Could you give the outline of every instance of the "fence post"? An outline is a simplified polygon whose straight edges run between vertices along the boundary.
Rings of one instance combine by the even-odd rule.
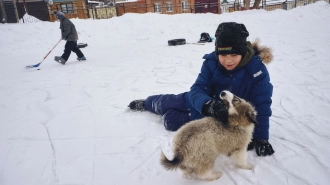
[[[106,6],[105,9],[107,19],[108,19],[108,15],[107,8]]]
[[[263,0],[263,9],[266,10],[267,10],[267,4],[266,0]]]
[[[239,8],[240,4],[238,0],[235,0],[234,3],[234,11],[239,11]]]
[[[95,17],[95,19],[98,19],[98,15],[96,7],[94,7]]]
[[[97,18],[96,17],[94,7],[91,7],[92,14],[93,18],[93,20]]]

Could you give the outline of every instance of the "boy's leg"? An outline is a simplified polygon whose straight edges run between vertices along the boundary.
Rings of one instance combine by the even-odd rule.
[[[78,58],[82,58],[84,55],[81,51],[77,46],[77,42],[76,40],[72,49],[73,52],[76,53],[76,54]]]
[[[66,61],[67,61],[69,57],[74,46],[75,43],[76,45],[76,42],[74,41],[67,41],[65,45],[64,53],[63,53],[61,57]]]
[[[166,130],[172,131],[176,131],[182,126],[188,122],[190,121],[189,118],[189,113],[187,112],[183,112],[173,109],[169,109],[163,116],[164,126]]]
[[[133,110],[138,110],[140,111],[147,110],[156,114],[163,115],[164,126],[167,130],[174,131],[178,130],[181,126],[190,121],[189,116],[189,112],[186,101],[186,96],[187,92],[176,95],[172,94],[156,95],[150,96],[145,100],[135,100],[130,103],[129,107]]]
[[[157,95],[149,96],[145,101],[144,105],[145,109],[149,111],[157,114],[164,115],[168,110],[172,109],[176,110],[180,112],[184,112],[188,114],[189,112],[186,102],[186,96],[187,92],[182,93],[177,95],[171,94]]]

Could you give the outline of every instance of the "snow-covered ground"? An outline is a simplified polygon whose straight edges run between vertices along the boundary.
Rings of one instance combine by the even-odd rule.
[[[261,10],[255,10],[218,15],[210,14],[196,14],[164,15],[151,13],[143,14],[130,14],[106,20],[85,20],[73,19],[79,34],[80,42],[88,43],[88,47],[82,49],[88,61],[78,62],[74,52],[65,66],[61,65],[53,61],[54,56],[62,54],[65,42],[61,42],[38,68],[24,69],[26,65],[38,64],[60,38],[59,22],[41,22],[25,24],[0,24],[0,185],[7,185],[155,185],[184,184],[194,185],[239,184],[295,185],[299,184],[320,185],[330,184],[330,21],[330,5],[322,1],[310,5],[293,9],[289,11],[279,10],[268,12]],[[131,100],[145,98],[150,95],[164,93],[180,93],[188,90],[197,77],[203,61],[201,56],[214,50],[214,42],[203,45],[188,44],[180,46],[168,46],[167,41],[171,39],[184,38],[190,43],[198,42],[201,32],[208,32],[213,37],[218,24],[227,21],[234,21],[245,24],[250,33],[249,40],[261,39],[261,44],[273,47],[274,60],[268,67],[274,87],[270,135],[270,141],[276,152],[273,156],[258,157],[254,151],[248,152],[248,161],[254,165],[253,171],[236,168],[228,158],[221,156],[217,159],[215,169],[224,173],[220,179],[212,182],[183,179],[179,171],[166,171],[159,163],[160,150],[164,151],[167,156],[171,157],[171,143],[174,133],[165,130],[162,124],[161,117],[147,112],[132,112],[126,107]]]

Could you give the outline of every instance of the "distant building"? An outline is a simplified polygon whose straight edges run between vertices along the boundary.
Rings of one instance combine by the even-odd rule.
[[[60,11],[64,13],[67,18],[77,18],[84,19],[88,18],[88,14],[86,4],[86,0],[45,0],[48,4],[49,13],[50,19],[50,21],[55,21],[56,19],[55,15],[52,12],[56,10],[56,11]]]

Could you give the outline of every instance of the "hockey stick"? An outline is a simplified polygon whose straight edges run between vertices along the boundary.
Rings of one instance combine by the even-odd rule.
[[[40,63],[34,65],[30,65],[26,66],[26,69],[32,68],[39,67],[41,64],[47,57],[52,51],[60,42],[62,39],[60,39],[57,43],[47,54]]]
[[[202,45],[206,45],[203,43],[187,43],[185,44],[189,44]]]

